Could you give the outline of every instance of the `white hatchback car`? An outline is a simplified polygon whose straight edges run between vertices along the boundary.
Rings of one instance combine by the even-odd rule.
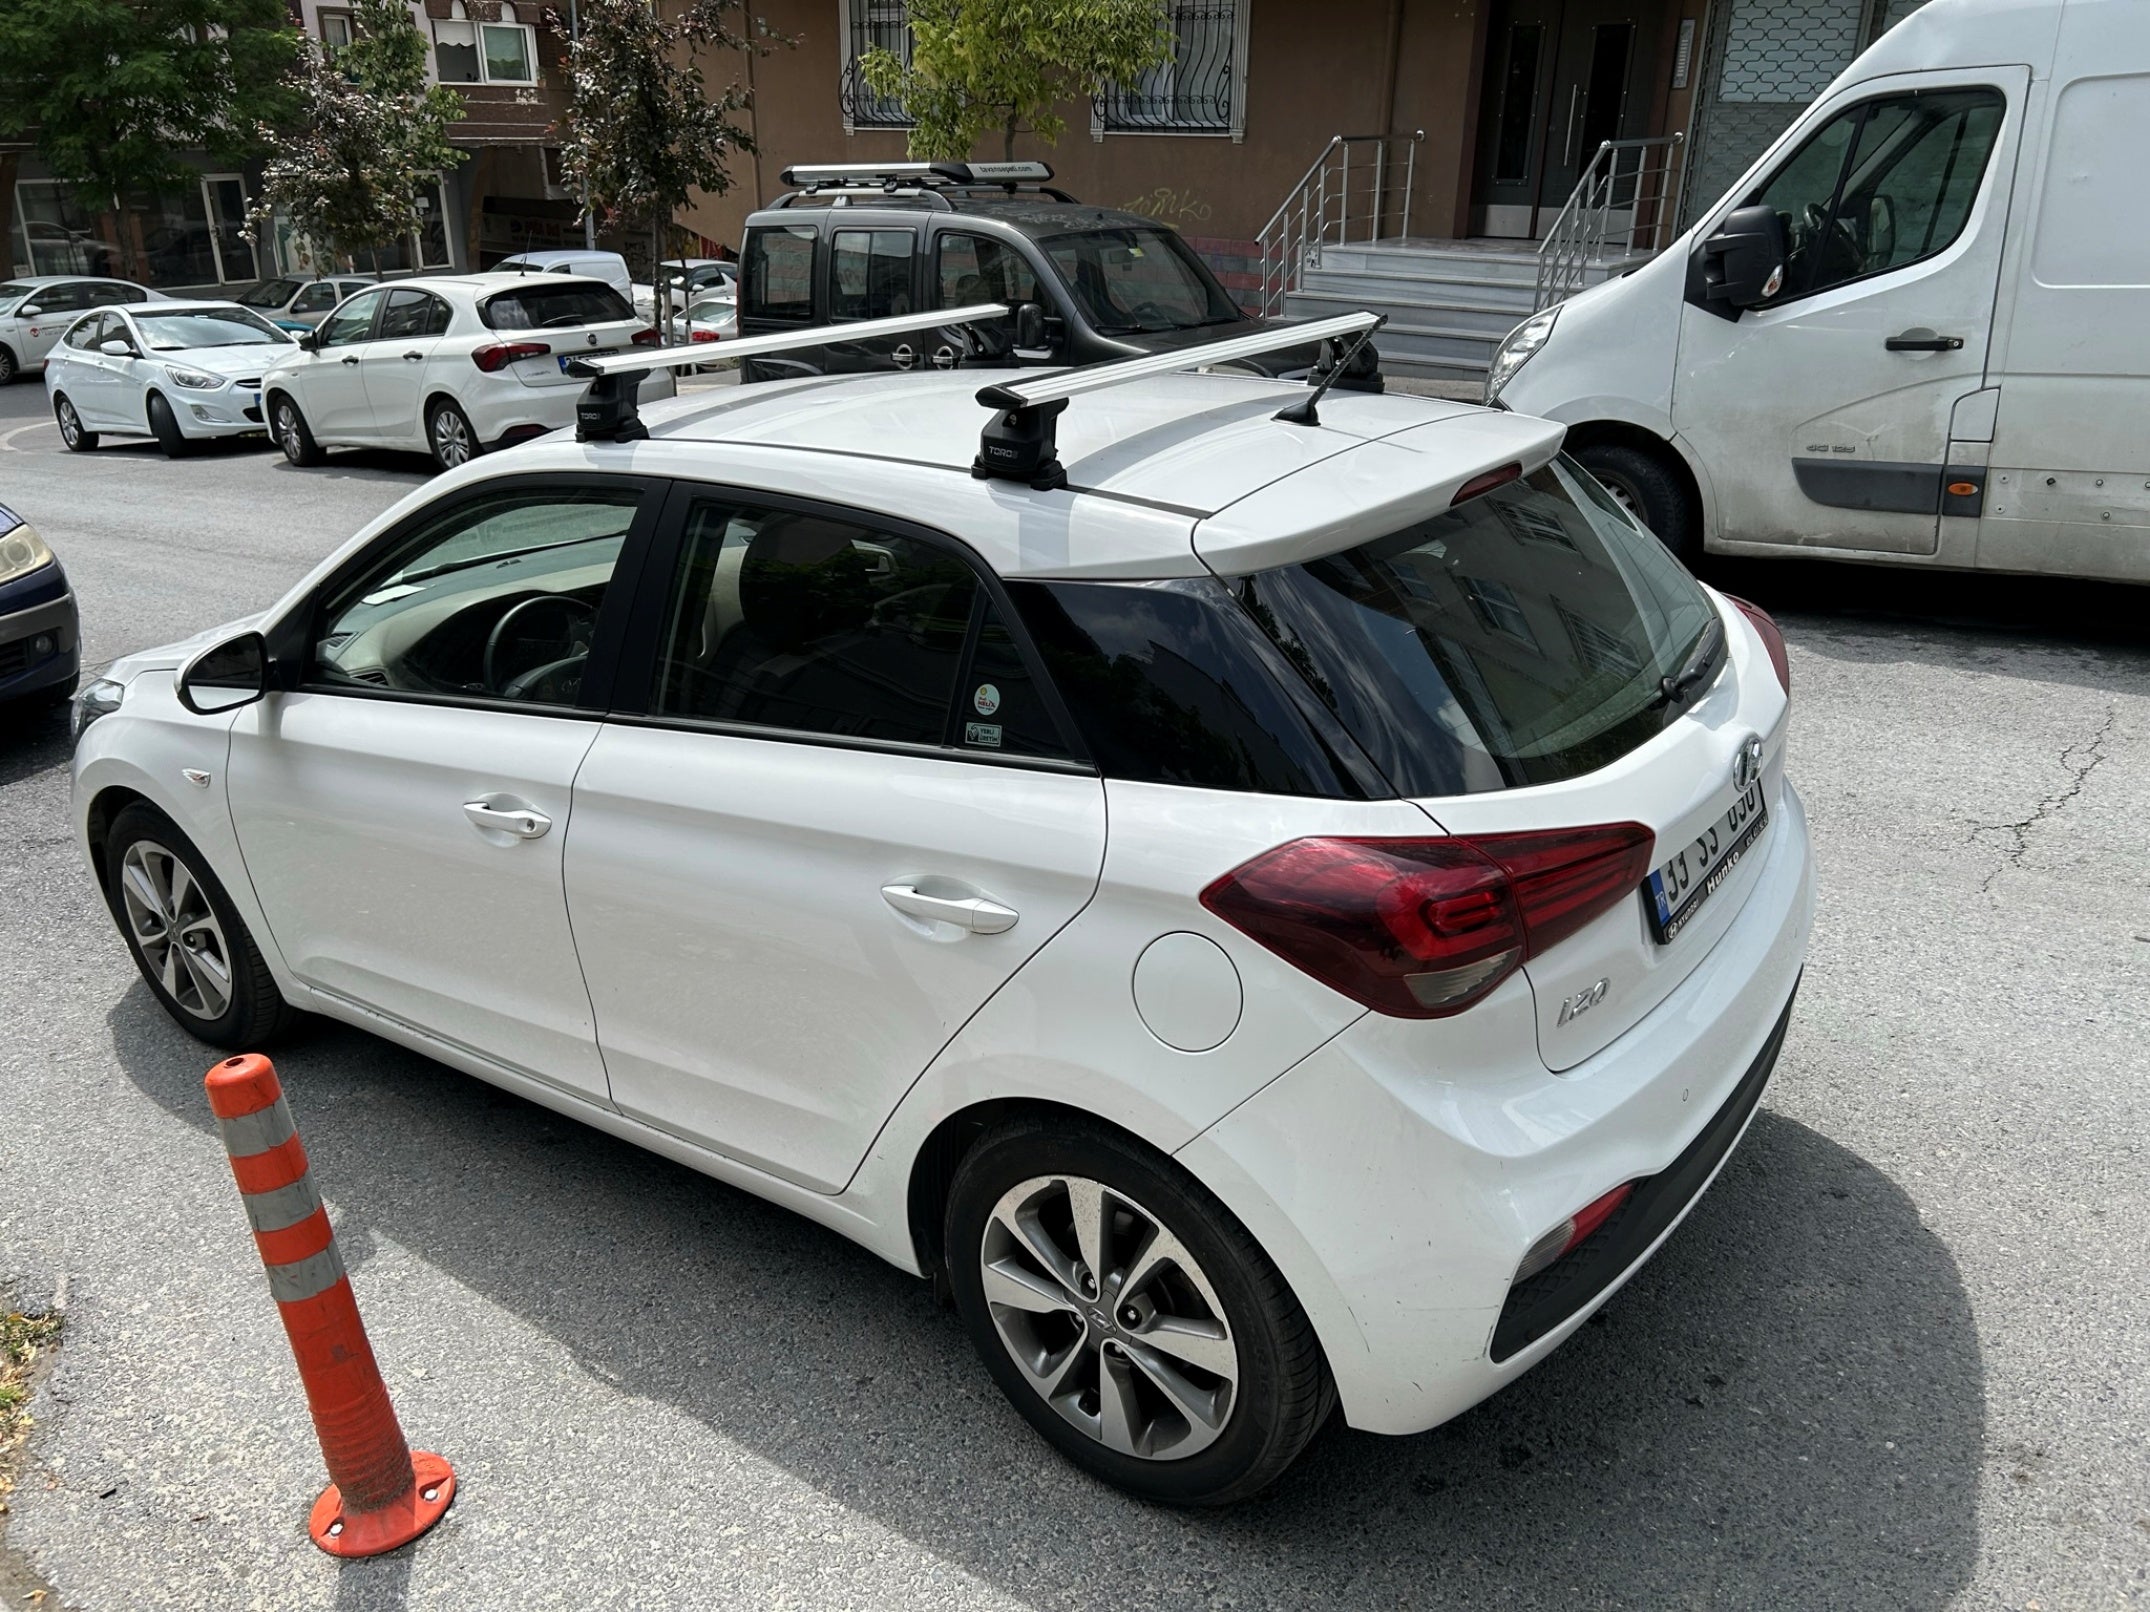
[[[102,433],[152,435],[168,457],[178,457],[198,441],[263,432],[262,385],[263,373],[296,350],[292,336],[253,311],[230,302],[164,300],[131,307],[115,307],[82,316],[51,351],[44,374],[48,393],[65,446],[78,453],[96,449]]]
[[[598,280],[562,275],[489,274],[417,278],[369,288],[342,302],[263,382],[270,429],[293,464],[315,465],[329,447],[380,447],[428,451],[442,469],[571,423],[584,382],[565,373],[570,360],[660,341],[657,332],[635,317],[624,295]]]
[[[1448,1419],[1545,1357],[1635,1271],[1708,1185],[1751,1118],[1782,1043],[1807,944],[1813,890],[1804,810],[1784,776],[1789,674],[1768,617],[1702,587],[1567,459],[1546,422],[1403,395],[1334,395],[1312,425],[1274,417],[1306,389],[1224,373],[1154,376],[1071,408],[1056,427],[1063,478],[1004,479],[1000,452],[1044,413],[1018,403],[982,445],[975,375],[923,373],[768,384],[651,409],[644,441],[545,441],[470,465],[406,498],[260,616],[121,661],[80,697],[73,808],[87,858],[152,991],[179,1023],[217,1047],[257,1046],[301,1008],[343,1019],[794,1209],[947,1288],[990,1373],[1038,1432],[1090,1472],[1156,1500],[1220,1504],[1274,1480],[1337,1406],[1352,1427],[1407,1434]]]

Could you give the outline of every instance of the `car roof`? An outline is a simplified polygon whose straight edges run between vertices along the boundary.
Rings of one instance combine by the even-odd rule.
[[[587,248],[535,249],[511,254],[502,262],[553,263],[583,259],[597,259],[625,261],[621,254],[601,249]]]
[[[1069,485],[1051,492],[970,474],[980,434],[993,412],[976,401],[981,374],[960,372],[810,378],[698,392],[641,411],[650,437],[629,444],[581,443],[551,436],[478,462],[498,472],[594,465],[794,494],[802,490],[950,532],[968,542],[1002,576],[1151,578],[1247,572],[1333,553],[1445,510],[1465,482],[1512,461],[1533,470],[1557,452],[1564,428],[1530,417],[1416,396],[1332,391],[1321,400],[1316,427],[1279,422],[1274,415],[1307,395],[1304,385],[1226,374],[1171,373],[1117,386],[1104,396],[1078,399],[1057,420],[1058,451]]]
[[[875,213],[899,215],[907,224],[922,214],[953,214],[1000,222],[1034,238],[1102,228],[1142,228],[1160,231],[1170,228],[1157,220],[1129,211],[1079,202],[1059,202],[1025,191],[938,189],[887,196],[876,192],[862,201],[857,193],[827,192],[827,196],[846,195],[848,199],[843,206],[825,205],[817,197],[812,204],[778,205],[755,213],[747,220],[750,226],[798,223],[829,214],[840,220]]]
[[[246,312],[258,315],[258,310],[245,308],[230,299],[175,299],[167,298],[152,304],[114,304],[85,312],[152,313],[159,315],[174,313],[200,312],[209,310]]]
[[[111,275],[88,273],[17,276],[0,276],[0,280],[7,284],[31,286],[82,281],[126,285],[136,284]]]

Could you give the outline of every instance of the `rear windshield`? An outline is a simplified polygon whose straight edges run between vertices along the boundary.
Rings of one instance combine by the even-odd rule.
[[[1471,793],[1565,779],[1605,766],[1664,729],[1685,705],[1660,697],[1660,680],[1683,671],[1717,617],[1706,595],[1657,540],[1633,525],[1585,473],[1564,459],[1447,512],[1344,553],[1240,580],[1240,599],[1400,793],[1413,796]]]
[[[625,298],[611,287],[595,281],[552,282],[536,281],[494,295],[480,305],[480,315],[487,327],[496,330],[530,330],[555,329],[632,319],[634,313]]]

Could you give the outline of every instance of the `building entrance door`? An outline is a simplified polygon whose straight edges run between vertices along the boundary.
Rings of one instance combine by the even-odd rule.
[[[1657,74],[1663,0],[1495,0],[1487,37],[1486,86],[1480,125],[1473,201],[1473,228],[1483,235],[1532,238],[1543,234],[1560,212],[1602,142],[1655,133]]]

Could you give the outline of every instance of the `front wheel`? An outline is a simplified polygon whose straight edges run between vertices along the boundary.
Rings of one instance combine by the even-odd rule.
[[[151,394],[147,404],[147,418],[152,435],[167,458],[177,458],[186,455],[192,446],[181,430],[170,404],[161,394]]]
[[[1637,517],[1673,554],[1691,564],[1701,556],[1700,521],[1682,476],[1658,453],[1620,443],[1598,443],[1581,448],[1573,455],[1629,512]]]
[[[1272,1262],[1220,1201],[1167,1159],[1105,1128],[1025,1119],[989,1131],[966,1155],[953,1182],[946,1220],[946,1261],[955,1304],[990,1374],[1033,1428],[1080,1468],[1141,1498],[1173,1504],[1216,1506],[1250,1497],[1278,1479],[1335,1408],[1334,1390],[1310,1324]]]
[[[115,916],[144,980],[170,1016],[196,1038],[227,1051],[263,1046],[285,1028],[292,1015],[248,930],[206,861],[168,816],[139,802],[119,812],[106,846],[106,884]]]
[[[290,464],[299,467],[308,467],[320,464],[326,455],[317,443],[296,403],[288,397],[279,396],[273,404],[272,422],[275,439]]]

